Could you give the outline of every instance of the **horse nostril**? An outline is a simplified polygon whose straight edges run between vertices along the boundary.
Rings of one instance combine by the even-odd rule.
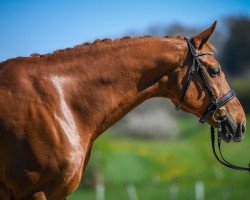
[[[242,135],[245,131],[245,126],[243,121],[241,124],[241,129]]]

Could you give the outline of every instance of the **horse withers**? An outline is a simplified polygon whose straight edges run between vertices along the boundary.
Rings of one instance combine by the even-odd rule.
[[[92,144],[98,136],[138,105],[149,98],[158,97],[168,98],[176,105],[181,102],[181,109],[197,116],[202,117],[212,103],[211,95],[205,87],[203,78],[195,72],[182,100],[186,80],[193,65],[193,56],[189,44],[183,36],[168,36],[166,37],[145,37],[131,38],[127,37],[116,40],[97,40],[93,44],[88,43],[71,48],[57,51],[51,54],[14,58],[0,63],[0,200],[6,200],[33,199],[38,200],[53,199],[62,200],[75,190],[80,181],[90,155]],[[239,141],[245,130],[246,118],[242,106],[235,96],[216,110],[207,119],[208,123],[215,127],[219,126],[217,120],[221,118],[226,119],[228,123],[224,125],[225,134],[222,138],[228,141],[233,140]],[[221,67],[211,53],[196,57],[202,66],[203,71],[216,99],[220,99],[227,94],[230,90]],[[196,53],[212,51],[213,47],[208,41],[216,26],[215,22],[210,28],[189,39]]]

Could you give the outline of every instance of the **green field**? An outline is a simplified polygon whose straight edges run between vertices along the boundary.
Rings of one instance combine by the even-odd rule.
[[[181,120],[181,125],[182,137],[177,140],[144,140],[132,138],[114,138],[107,132],[97,140],[93,148],[91,159],[86,172],[84,179],[78,189],[70,196],[69,200],[91,200],[96,199],[95,185],[98,180],[104,183],[105,187],[105,199],[110,200],[130,200],[126,189],[132,185],[135,189],[139,200],[166,199],[195,199],[195,185],[197,181],[203,182],[205,199],[226,199],[245,200],[250,199],[250,175],[246,172],[240,172],[225,168],[218,163],[214,157],[211,150],[209,126],[201,126],[191,118]],[[232,143],[223,145],[223,150],[226,158],[234,163],[246,166],[250,158],[248,151],[250,147],[250,140],[247,138],[240,143]]]

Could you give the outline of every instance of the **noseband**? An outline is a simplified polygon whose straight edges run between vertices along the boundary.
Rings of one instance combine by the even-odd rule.
[[[199,122],[203,124],[206,123],[213,113],[228,102],[235,97],[236,97],[236,93],[232,90],[231,90],[219,99],[217,99],[215,95],[208,77],[205,71],[205,67],[203,66],[198,58],[205,55],[210,55],[214,56],[215,55],[211,52],[205,52],[197,53],[189,38],[185,38],[192,56],[192,65],[188,73],[187,77],[186,82],[183,88],[183,93],[180,100],[179,104],[176,106],[176,110],[179,110],[185,100],[187,91],[189,88],[191,82],[196,72],[198,72],[203,83],[210,97],[212,103],[211,104],[207,109],[200,119]],[[222,164],[230,168],[240,170],[245,170],[250,172],[250,163],[248,168],[246,167],[239,167],[230,163],[224,159],[224,158],[221,151],[221,137],[220,137],[222,133],[221,122],[226,119],[219,119],[221,120],[217,120],[218,128],[217,142],[221,158],[218,156],[215,150],[215,134],[214,127],[211,126],[211,137],[212,149],[215,156],[218,161]]]

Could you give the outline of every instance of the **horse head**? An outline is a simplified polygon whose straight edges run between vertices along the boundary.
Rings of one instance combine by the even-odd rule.
[[[201,122],[207,122],[212,126],[217,128],[219,124],[222,130],[220,135],[223,140],[227,142],[232,141],[241,141],[243,135],[246,129],[246,117],[243,109],[239,101],[236,97],[235,93],[231,90],[227,81],[222,67],[215,58],[213,53],[214,49],[212,45],[208,41],[214,32],[216,25],[216,21],[212,26],[197,35],[190,38],[181,38],[186,40],[186,53],[182,65],[172,72],[171,77],[173,78],[177,78],[177,82],[174,94],[171,99],[176,106],[184,111],[191,113],[201,118]]]

